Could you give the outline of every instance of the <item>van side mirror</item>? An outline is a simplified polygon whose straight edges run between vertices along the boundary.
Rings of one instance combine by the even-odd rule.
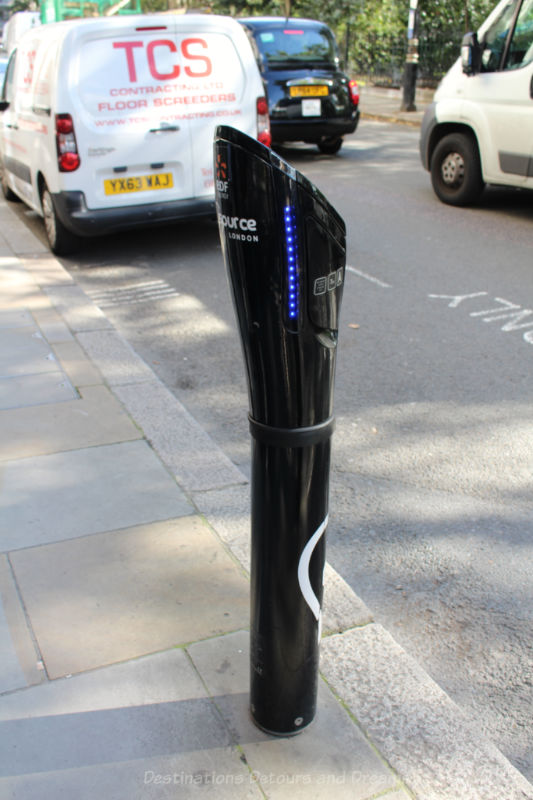
[[[476,31],[465,34],[463,38],[461,50],[462,69],[465,74],[470,76],[480,72],[481,66],[482,47],[479,43]]]
[[[9,106],[10,105],[8,101],[1,100],[0,103],[0,113],[5,111]]]

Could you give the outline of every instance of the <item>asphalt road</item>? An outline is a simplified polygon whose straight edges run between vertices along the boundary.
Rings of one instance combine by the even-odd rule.
[[[282,155],[318,185],[346,220],[348,232],[348,269],[341,316],[336,389],[337,429],[333,443],[328,559],[386,627],[531,781],[533,777],[533,541],[533,318],[532,195],[492,188],[477,208],[462,210],[444,206],[435,198],[418,158],[416,128],[364,121],[337,157],[325,157],[304,146],[284,150]],[[146,231],[90,242],[79,257],[63,262],[135,348],[238,465],[248,470],[249,442],[244,371],[215,225],[207,222]],[[21,209],[29,224],[39,231],[40,223]]]

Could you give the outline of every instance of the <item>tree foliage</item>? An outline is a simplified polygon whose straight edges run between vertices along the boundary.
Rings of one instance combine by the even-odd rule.
[[[319,19],[330,25],[337,37],[348,71],[378,75],[382,72],[391,75],[402,70],[406,52],[409,0],[178,0],[181,5],[236,17],[260,15],[284,16],[289,12],[292,16]],[[458,55],[462,36],[466,30],[476,30],[494,5],[495,0],[419,0],[419,35],[420,69],[436,77],[445,72]],[[145,12],[165,10],[177,0],[142,0],[142,7]],[[39,6],[37,0],[13,0],[10,12]]]
[[[142,7],[143,13],[148,13],[166,11],[168,8],[168,0],[142,0]]]
[[[22,11],[39,11],[39,4],[33,0],[15,0],[8,6],[9,15]]]
[[[356,72],[379,73],[380,69],[402,68],[405,57],[409,8],[409,0],[290,0],[290,12],[292,16],[319,19],[331,26],[336,34],[343,54],[347,56],[347,66]],[[419,0],[419,33],[421,61],[426,62],[428,71],[443,74],[458,55],[462,36],[466,30],[476,30],[494,5],[495,0]],[[285,15],[287,0],[213,0],[211,9],[215,12],[234,16],[257,15]]]

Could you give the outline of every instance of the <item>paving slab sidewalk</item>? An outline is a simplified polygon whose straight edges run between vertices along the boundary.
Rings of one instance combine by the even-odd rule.
[[[0,670],[0,796],[24,800],[48,798],[127,800],[157,798],[331,798],[406,800],[515,800],[533,797],[533,788],[372,617],[370,611],[331,567],[326,568],[324,630],[318,715],[310,729],[291,739],[268,737],[251,723],[248,712],[249,482],[155,375],[4,201],[0,201],[0,648],[3,655]]]
[[[434,90],[417,87],[415,94],[415,108],[411,111],[402,110],[403,89],[380,87],[364,83],[360,87],[360,102],[361,118],[392,123],[398,123],[415,127],[420,127],[427,106],[432,102]]]

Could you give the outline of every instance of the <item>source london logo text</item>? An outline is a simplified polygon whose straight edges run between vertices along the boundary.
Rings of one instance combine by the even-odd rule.
[[[256,232],[257,230],[257,221],[253,218],[247,218],[236,216],[231,216],[224,214],[218,214],[219,225],[224,229],[228,238],[244,242],[259,242],[259,237]]]

